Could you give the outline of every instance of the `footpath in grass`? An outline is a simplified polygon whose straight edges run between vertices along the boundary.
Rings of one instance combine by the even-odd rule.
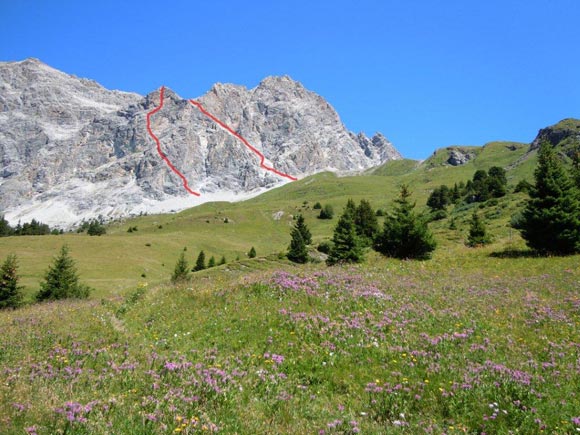
[[[7,434],[78,434],[111,433],[151,434],[212,432],[250,434],[283,433],[349,434],[484,433],[574,433],[580,430],[580,284],[579,257],[498,259],[462,250],[461,262],[447,256],[424,262],[393,261],[372,257],[367,265],[342,268],[280,266],[277,270],[256,270],[245,275],[224,272],[197,276],[184,286],[151,288],[142,285],[125,298],[41,304],[0,314],[0,432]]]

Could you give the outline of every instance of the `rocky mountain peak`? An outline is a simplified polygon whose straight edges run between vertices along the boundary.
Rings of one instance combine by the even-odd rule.
[[[20,62],[0,62],[0,211],[13,223],[38,219],[49,224],[65,226],[99,215],[112,218],[143,212],[178,210],[207,201],[240,199],[290,180],[263,168],[259,154],[264,156],[266,166],[298,178],[324,170],[349,171],[363,170],[401,156],[384,136],[377,134],[370,139],[363,135],[355,135],[346,129],[332,106],[321,97],[287,76],[265,78],[253,89],[231,84],[216,84],[204,95],[196,99],[207,110],[244,138],[252,149],[169,88],[165,88],[163,107],[150,116],[151,129],[159,140],[161,150],[180,174],[176,173],[158,153],[156,144],[146,129],[147,114],[160,105],[159,88],[145,96],[105,89],[96,82],[62,73],[33,58]],[[185,191],[182,176],[202,196],[198,198]]]

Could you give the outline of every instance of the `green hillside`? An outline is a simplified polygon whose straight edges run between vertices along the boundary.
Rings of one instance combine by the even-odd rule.
[[[393,434],[444,433],[450,434],[573,433],[580,431],[580,378],[577,373],[580,344],[580,256],[544,257],[533,256],[508,222],[521,210],[528,195],[512,191],[520,179],[532,180],[537,151],[518,143],[496,142],[480,147],[454,147],[438,150],[427,161],[396,160],[359,176],[338,177],[328,172],[309,177],[240,203],[210,203],[180,213],[140,217],[110,224],[102,237],[75,234],[0,238],[0,258],[17,253],[28,301],[37,290],[42,274],[62,244],[68,243],[82,280],[96,289],[89,299],[29,304],[15,311],[0,310],[0,433],[9,435],[168,434]],[[434,188],[470,180],[476,170],[499,166],[506,168],[509,194],[480,203],[462,203],[449,207],[448,217],[429,223],[439,244],[430,261],[390,260],[370,251],[364,264],[328,268],[322,261],[296,266],[278,254],[287,250],[294,215],[302,212],[316,243],[329,239],[338,219],[318,220],[314,203],[331,204],[338,216],[349,198],[370,200],[374,207],[389,210],[402,182],[411,186],[419,210],[426,211],[425,202]],[[175,262],[184,248],[191,266],[201,249],[218,260],[225,255],[229,263],[196,273],[180,285],[168,284]],[[470,217],[475,209],[485,218],[494,243],[477,249],[465,246]],[[457,166],[450,164],[451,153],[470,156],[467,163]],[[259,256],[250,260],[246,254],[253,245]]]
[[[96,289],[95,297],[122,293],[141,282],[153,284],[165,281],[170,276],[180,251],[187,246],[189,261],[193,262],[198,252],[203,249],[208,259],[212,255],[219,259],[224,254],[227,260],[243,259],[253,245],[261,257],[286,251],[293,216],[301,212],[312,231],[315,244],[330,237],[337,220],[321,220],[316,218],[319,212],[313,209],[314,203],[331,204],[338,215],[349,198],[370,200],[374,207],[388,210],[402,183],[409,184],[420,209],[424,209],[427,198],[432,189],[442,184],[449,184],[470,179],[475,171],[497,165],[507,168],[508,183],[513,186],[522,178],[532,179],[532,172],[535,165],[535,152],[526,157],[527,145],[508,142],[494,142],[481,147],[471,147],[477,156],[464,165],[454,166],[444,163],[448,157],[448,149],[441,149],[423,163],[410,160],[392,161],[364,175],[340,177],[330,173],[321,173],[274,189],[248,201],[236,203],[210,203],[178,213],[139,217],[110,225],[107,234],[101,237],[90,237],[85,234],[67,234],[60,236],[38,236],[0,238],[0,259],[13,252],[18,255],[26,293],[30,295],[37,290],[42,274],[61,245],[66,243],[78,264],[81,278]],[[486,211],[495,218],[490,225],[503,236],[507,234],[506,222],[517,209],[525,196],[518,194],[502,199],[499,205]],[[445,232],[445,221],[435,223],[434,228],[444,245],[449,241],[454,243],[461,237],[462,225],[469,215],[467,209],[459,213],[460,232]],[[127,229],[135,226],[139,230],[128,234]]]

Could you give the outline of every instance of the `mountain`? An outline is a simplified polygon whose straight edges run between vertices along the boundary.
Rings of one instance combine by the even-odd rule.
[[[231,84],[217,84],[195,101],[247,141],[247,145],[189,101],[180,97],[170,89],[156,90],[146,95],[108,90],[93,81],[65,74],[35,59],[28,59],[22,62],[0,62],[0,210],[12,223],[36,218],[53,225],[67,226],[89,217],[113,218],[147,212],[178,210],[212,200],[241,199],[287,182],[285,174],[297,178],[327,170],[339,172],[360,171],[402,156],[380,132],[371,138],[348,131],[330,104],[289,77],[268,77],[253,89]],[[182,174],[191,189],[202,194],[198,197],[188,193],[181,178],[169,166],[169,162]],[[151,132],[158,138],[161,151],[168,160],[163,160],[152,137],[147,130],[148,112],[151,120]],[[265,156],[264,165],[278,172],[269,171],[261,167],[258,152]]]
[[[567,118],[551,126],[541,129],[531,145],[531,149],[538,149],[542,142],[547,142],[555,146],[559,146],[567,154],[571,155],[580,144],[580,120],[572,118]]]

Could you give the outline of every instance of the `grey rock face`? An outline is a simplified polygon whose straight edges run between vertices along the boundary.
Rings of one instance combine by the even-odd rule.
[[[539,130],[538,134],[532,143],[531,142],[530,150],[539,149],[542,142],[547,142],[555,147],[560,145],[571,155],[574,146],[580,144],[580,120],[571,118],[567,118],[554,125]]]
[[[456,148],[449,148],[449,157],[447,163],[453,166],[457,166],[462,165],[466,163],[476,156],[474,153],[464,151],[464,150]]]
[[[51,224],[65,226],[94,216],[116,217],[143,212],[178,210],[210,200],[240,198],[289,181],[260,167],[260,158],[238,139],[205,115],[196,107],[166,88],[162,109],[151,116],[151,128],[160,141],[162,151],[185,177],[190,187],[201,194],[200,198],[193,197],[183,187],[183,182],[160,157],[146,127],[147,113],[160,105],[159,89],[144,97],[137,94],[107,90],[95,82],[62,73],[34,59],[0,63],[0,212],[13,222],[35,218]],[[363,133],[356,135],[346,130],[333,108],[322,98],[288,77],[268,77],[253,89],[227,84],[218,84],[196,101],[242,136],[266,158],[264,164],[297,178],[325,170],[344,171],[362,170],[402,156],[380,132],[369,139]]]

